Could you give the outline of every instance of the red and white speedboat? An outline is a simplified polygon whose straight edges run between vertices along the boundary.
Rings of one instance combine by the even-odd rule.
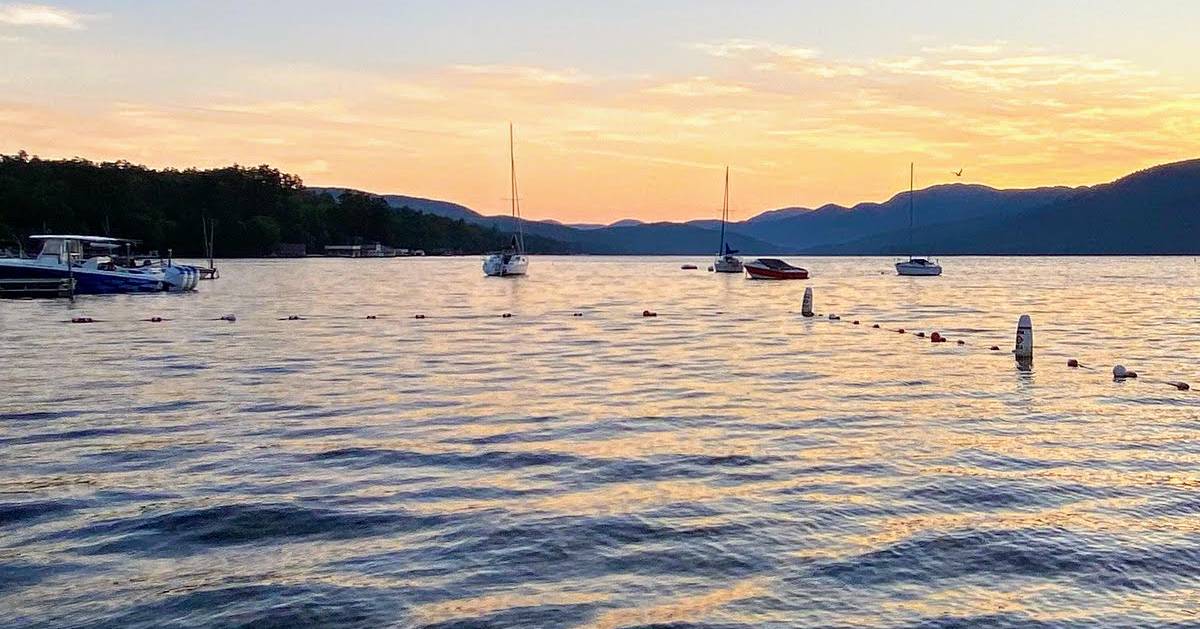
[[[803,280],[808,278],[810,273],[805,269],[791,265],[781,260],[769,258],[761,258],[744,264],[744,270],[751,279],[789,280],[796,279]]]

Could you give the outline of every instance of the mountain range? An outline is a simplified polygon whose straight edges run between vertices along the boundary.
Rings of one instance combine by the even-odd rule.
[[[999,189],[977,184],[944,184],[918,190],[912,196],[915,229],[909,230],[910,192],[904,191],[881,203],[861,203],[850,207],[828,204],[815,208],[791,207],[769,210],[744,221],[729,223],[725,229],[731,246],[748,254],[879,255],[906,255],[911,247],[920,255],[1085,254],[1200,254],[1200,163],[1199,159],[1163,165],[1137,172],[1107,184],[1085,187],[1046,187],[1027,189]],[[713,254],[719,245],[719,222],[715,220],[646,223],[628,218],[609,225],[570,225],[552,221],[525,221],[525,232],[566,243],[565,250],[595,254]],[[382,195],[388,204],[511,231],[512,219],[506,216],[486,216],[456,203],[401,195]],[[337,195],[342,189],[316,189]]]

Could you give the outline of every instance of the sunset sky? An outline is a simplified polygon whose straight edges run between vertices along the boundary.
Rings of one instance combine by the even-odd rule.
[[[451,200],[490,214],[505,211],[508,193],[507,122],[516,126],[518,171],[526,216],[566,221],[663,220],[714,217],[720,206],[723,165],[730,164],[735,219],[777,207],[882,200],[908,185],[908,162],[916,162],[918,187],[956,180],[951,170],[965,169],[962,180],[1002,187],[1098,183],[1158,163],[1200,156],[1200,1],[811,2],[346,1],[340,2],[65,2],[0,4],[0,152],[138,162],[157,167],[268,163],[301,176],[309,185],[334,185]]]

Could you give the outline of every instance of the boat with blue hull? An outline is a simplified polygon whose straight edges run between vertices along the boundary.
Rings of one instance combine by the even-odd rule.
[[[166,292],[184,292],[194,290],[200,278],[200,270],[194,266],[176,264],[170,260],[156,262],[147,260],[141,266],[120,264],[111,254],[122,247],[128,248],[134,241],[107,237],[70,235],[37,235],[29,238],[41,244],[40,254],[32,258],[0,258],[0,280],[24,281],[57,280],[74,281],[74,294],[89,295]]]

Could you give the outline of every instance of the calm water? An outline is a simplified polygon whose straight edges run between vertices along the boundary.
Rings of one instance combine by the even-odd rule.
[[[755,282],[703,272],[705,258],[534,258],[526,279],[484,279],[477,259],[231,261],[198,294],[82,298],[73,306],[63,302],[0,302],[0,626],[25,626],[695,626],[1200,626],[1200,391],[1178,392],[1162,380],[1200,381],[1200,264],[1191,258],[1087,259],[946,259],[942,278],[897,278],[886,259],[805,259],[811,282]],[[1039,352],[1032,372],[1018,371],[1010,354],[1016,317],[1031,313]],[[818,312],[842,314],[841,322],[797,316],[804,286],[814,286]],[[1115,384],[1108,372],[1119,361],[1143,377]],[[910,334],[935,329],[952,340],[937,346]],[[72,316],[93,316],[92,325],[63,324]],[[1068,370],[1071,356],[1096,370]],[[234,312],[236,324],[210,320]]]

